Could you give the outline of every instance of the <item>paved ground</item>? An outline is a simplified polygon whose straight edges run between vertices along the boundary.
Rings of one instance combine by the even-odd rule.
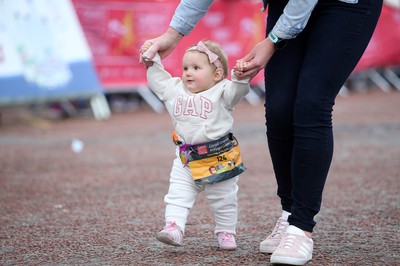
[[[235,130],[242,147],[243,158],[249,170],[240,179],[239,201],[238,250],[229,252],[219,251],[213,233],[213,218],[202,194],[199,198],[190,215],[183,247],[175,248],[157,242],[153,236],[163,225],[163,197],[167,190],[169,173],[174,148],[170,140],[171,123],[167,114],[157,114],[145,107],[130,112],[114,114],[110,120],[99,122],[89,117],[53,121],[35,118],[20,109],[3,110],[0,136],[0,265],[269,265],[269,255],[258,253],[258,245],[272,228],[280,211],[275,192],[276,188],[265,138],[262,105],[255,107],[243,102],[235,112]],[[400,265],[400,211],[400,92],[385,93],[373,90],[366,93],[357,93],[338,99],[335,108],[335,155],[325,191],[322,211],[316,218],[318,223],[314,233],[315,248],[313,260],[308,265]],[[71,152],[71,140],[78,137],[85,145],[81,153]]]

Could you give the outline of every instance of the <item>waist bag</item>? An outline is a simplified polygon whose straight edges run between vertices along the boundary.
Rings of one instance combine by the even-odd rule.
[[[191,145],[186,144],[179,146],[179,152],[180,158],[184,166],[189,166],[194,180],[197,184],[211,184],[223,181],[234,177],[244,172],[246,168],[243,164],[240,153],[239,143],[232,133],[228,133],[227,135],[217,140],[201,144]]]

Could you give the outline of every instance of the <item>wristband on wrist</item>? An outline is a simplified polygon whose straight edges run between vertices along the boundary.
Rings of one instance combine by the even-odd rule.
[[[275,49],[280,50],[278,49],[283,49],[287,44],[288,41],[284,39],[282,39],[277,36],[271,31],[268,35],[268,37],[274,44]]]

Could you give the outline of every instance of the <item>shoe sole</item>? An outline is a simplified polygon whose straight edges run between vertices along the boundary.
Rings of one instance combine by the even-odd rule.
[[[157,240],[163,243],[170,245],[177,246],[181,246],[181,243],[179,243],[169,238],[170,237],[166,234],[157,234],[156,237]]]
[[[272,247],[268,246],[269,247],[263,246],[261,246],[261,244],[259,249],[261,253],[266,253],[271,254],[275,251],[276,247]]]
[[[298,265],[304,265],[313,258],[305,259],[300,259],[287,257],[279,256],[271,256],[270,260],[271,264],[281,264]]]
[[[222,246],[218,247],[222,250],[228,251],[232,251],[237,249],[237,247],[220,247]]]

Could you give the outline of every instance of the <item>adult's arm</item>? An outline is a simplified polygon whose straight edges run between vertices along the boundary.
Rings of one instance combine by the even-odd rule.
[[[296,37],[305,27],[318,0],[290,0],[284,9],[283,13],[280,17],[277,22],[274,26],[272,30],[273,33],[280,38],[285,39],[291,39]]]
[[[191,0],[182,0],[178,6],[175,11],[175,13],[170,23],[170,27],[174,29],[183,35],[188,35],[194,28],[200,20],[207,12],[214,0],[199,0],[195,1]]]
[[[272,32],[281,39],[291,39],[296,37],[305,27],[318,0],[290,0],[284,9],[283,13],[279,18],[277,22],[273,27]],[[274,53],[275,49],[274,45],[270,39],[267,38],[260,42],[244,57],[238,60],[238,62],[249,62],[249,64],[243,69],[234,68],[235,72],[239,79],[252,78],[257,75],[260,70],[264,69],[266,65]]]
[[[147,51],[147,55],[149,59],[153,59],[156,53],[158,53],[162,59],[170,54],[176,47],[184,36],[189,34],[197,24],[199,21],[206,13],[213,2],[213,0],[200,0],[196,1],[190,0],[182,0],[176,9],[174,15],[166,32],[156,38],[145,41],[145,42],[140,49],[140,53],[142,54]],[[144,62],[141,56],[140,58],[140,63]],[[146,48],[151,46],[151,49]]]
[[[283,13],[274,27],[273,32],[279,37],[283,39],[290,39],[296,37],[305,27],[311,14],[311,13],[318,1],[319,0],[289,0],[289,1],[285,8]],[[212,4],[214,0],[203,0],[199,1],[187,0],[181,0],[170,23],[170,27],[171,27],[183,35],[188,35],[194,28],[200,20],[206,13]]]

